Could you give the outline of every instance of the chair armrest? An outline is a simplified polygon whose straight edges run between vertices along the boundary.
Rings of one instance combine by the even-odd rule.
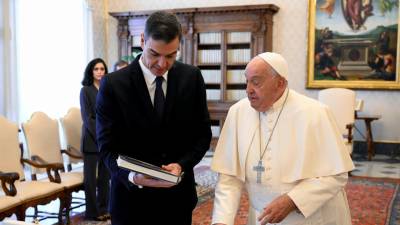
[[[79,159],[83,159],[82,153],[72,146],[68,145],[67,150],[61,150],[61,152],[67,154],[69,157]]]
[[[7,196],[14,196],[18,193],[17,192],[14,182],[19,179],[19,174],[15,172],[10,173],[6,173],[0,172],[0,176],[1,184],[3,190]]]
[[[352,124],[348,124],[347,123],[346,128],[348,131],[347,140],[348,138],[348,143],[351,143],[353,139],[353,135],[352,132],[354,125],[354,123],[350,123]]]
[[[64,167],[63,164],[59,163],[49,163],[42,159],[40,156],[34,155],[35,156],[31,156],[31,160],[29,159],[22,158],[21,161],[23,163],[27,163],[32,166],[38,168],[45,168],[49,179],[51,182],[60,183],[61,183],[61,178],[59,172],[60,171],[64,171]],[[54,175],[51,173],[53,170]]]

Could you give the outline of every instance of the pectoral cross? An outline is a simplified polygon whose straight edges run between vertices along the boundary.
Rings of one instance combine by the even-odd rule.
[[[253,167],[253,170],[257,172],[257,178],[256,182],[260,184],[261,182],[261,176],[262,172],[266,171],[265,170],[265,168],[262,164],[262,162],[263,161],[259,160],[258,165]]]

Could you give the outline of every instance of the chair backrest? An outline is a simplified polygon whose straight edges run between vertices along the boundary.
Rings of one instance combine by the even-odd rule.
[[[49,118],[45,113],[41,112],[34,112],[28,122],[22,123],[22,127],[23,131],[26,141],[27,148],[30,156],[36,155],[39,156],[47,162],[50,163],[63,163],[63,160],[61,152],[61,148],[59,132],[58,121],[54,119]],[[45,171],[42,169],[40,170],[33,168],[33,173],[40,173]]]
[[[67,146],[70,146],[79,151],[80,151],[81,143],[82,124],[83,124],[81,116],[81,113],[79,108],[74,107],[69,109],[66,115],[60,119],[66,141]],[[81,162],[82,160],[69,157],[70,162],[73,163]]]
[[[19,145],[20,143],[18,138],[19,134],[19,130],[17,125],[9,121],[1,115],[0,118],[0,150],[1,154],[0,161],[0,171],[5,172],[16,172],[19,174],[20,180],[24,180],[24,172],[23,167],[20,161],[21,155],[21,150]]]
[[[354,115],[355,111],[355,107],[356,97],[355,92],[351,90],[342,88],[330,88],[319,91],[318,98],[319,101],[329,106],[337,122],[339,128],[342,134],[347,134],[349,130],[345,129],[347,124],[353,124],[355,120],[355,116]]]

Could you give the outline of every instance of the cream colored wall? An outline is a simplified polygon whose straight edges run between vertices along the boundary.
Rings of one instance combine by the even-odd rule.
[[[5,8],[5,1],[0,1],[0,13],[1,11],[0,20],[0,115],[5,115],[6,113],[5,103],[6,101],[6,90],[5,79],[6,69],[5,67],[6,63],[4,55],[5,55],[4,43],[7,37],[6,38],[5,30],[8,24],[6,23],[6,19],[8,19],[8,15],[6,17],[7,11]]]
[[[274,18],[273,43],[273,50],[281,54],[288,60],[290,67],[289,71],[290,75],[289,86],[293,89],[312,98],[316,98],[318,90],[309,90],[305,88],[307,73],[307,53],[308,7],[308,0],[138,0],[134,1],[128,0],[105,0],[109,12],[120,12],[140,10],[149,10],[179,8],[202,7],[260,4],[275,4],[281,8]],[[400,121],[400,91],[369,91],[357,90],[357,98],[364,99],[365,103],[363,113],[368,114],[378,114],[382,115],[382,119],[372,123],[375,139],[381,141],[400,142],[400,126],[398,125]],[[109,60],[113,61],[117,60],[117,52],[116,23],[114,18],[107,17],[108,32],[107,36],[109,39],[107,50],[109,56]],[[365,125],[358,121],[356,125],[363,131]]]
[[[18,97],[17,88],[16,63],[16,36],[14,35],[16,31],[15,22],[15,3],[11,0],[4,0],[0,2],[0,115],[4,116],[8,119],[14,122],[18,122]]]
[[[109,48],[107,48],[108,60],[108,65],[110,65],[110,72],[113,68],[113,66],[118,60],[118,47],[117,49],[118,42],[117,31],[118,21],[114,18],[110,16],[108,16],[107,22],[108,30],[108,34],[109,34],[107,39]]]
[[[107,1],[91,0],[87,0],[88,4],[92,11],[92,13],[93,19],[92,17],[93,25],[93,36],[94,58],[101,58],[105,60],[107,62],[108,58],[107,47],[108,46],[107,39],[109,35],[107,35],[107,17],[106,12],[109,10],[105,7],[107,6]]]
[[[93,13],[93,39],[94,53],[94,57],[98,57],[103,58],[106,62],[111,73],[113,65],[118,59],[117,43],[118,39],[116,34],[117,32],[117,25],[118,23],[116,19],[110,16],[107,12],[114,11],[109,9],[108,0],[87,0],[88,4],[91,8]]]

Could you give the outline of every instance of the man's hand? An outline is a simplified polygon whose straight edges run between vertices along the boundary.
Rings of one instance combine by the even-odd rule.
[[[151,177],[143,174],[138,173],[133,177],[133,181],[136,185],[146,187],[152,187],[163,188],[167,188],[171,187],[175,185],[174,183],[169,182],[154,178]]]
[[[290,197],[286,194],[284,194],[273,200],[270,204],[265,207],[263,211],[258,218],[258,221],[260,221],[262,225],[264,225],[268,223],[278,223],[280,222],[287,217],[288,214],[297,208],[295,204]]]
[[[177,163],[173,163],[166,165],[162,165],[162,169],[163,169],[169,172],[178,176],[181,174],[182,170],[181,166]]]
[[[168,188],[169,188],[176,185],[177,184],[157,179],[138,173],[133,178],[133,182],[137,185],[148,187]],[[176,163],[172,163],[167,165],[163,165],[162,168],[163,169],[167,171],[176,175],[180,175],[182,170],[180,165]]]

